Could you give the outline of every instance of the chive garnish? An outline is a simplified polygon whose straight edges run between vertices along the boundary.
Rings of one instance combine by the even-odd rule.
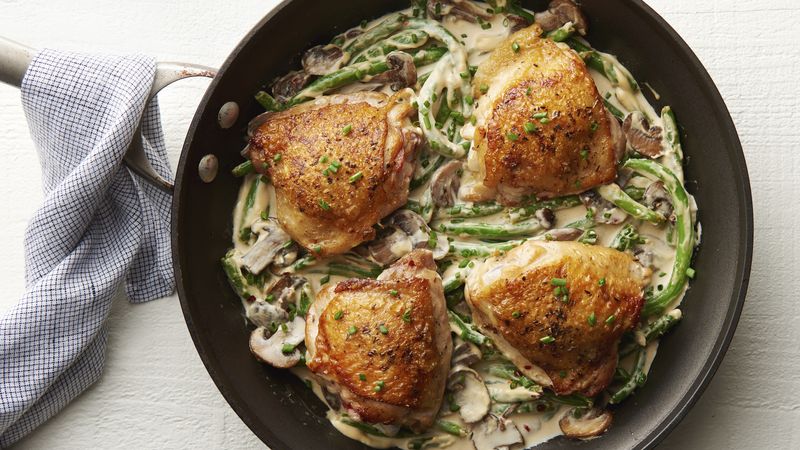
[[[598,285],[600,286],[604,286],[606,283],[606,278],[604,277],[598,281]]]
[[[539,341],[545,344],[548,344],[553,342],[556,340],[551,336],[545,336],[541,338],[540,337]]]
[[[353,183],[357,182],[359,180],[363,177],[363,173],[360,171],[350,177],[348,181],[352,184]]]
[[[605,321],[606,324],[612,324],[615,320],[617,318],[613,314],[609,316]]]
[[[507,138],[512,141],[516,141],[519,137],[518,135],[512,132],[507,132],[506,135]]]
[[[379,327],[379,329],[380,333],[385,335],[388,334],[388,328],[383,324],[382,323]]]
[[[520,317],[521,315],[522,314],[518,311],[513,311],[511,315],[512,315],[512,317],[516,319]]]
[[[519,45],[516,41],[512,43],[512,50],[516,53],[518,53],[520,49],[520,47]]]
[[[363,373],[359,373],[358,376],[361,381],[366,381],[366,379],[367,379],[365,374]]]
[[[342,132],[345,136],[350,134],[352,130],[352,125],[349,124],[344,127],[343,126]]]
[[[587,320],[590,326],[595,326],[596,322],[596,316],[594,312],[592,312],[588,317],[588,319]]]
[[[531,122],[527,122],[524,124],[524,128],[527,133],[532,133],[536,131],[537,130],[537,126],[533,123]]]
[[[323,199],[319,199],[318,203],[321,209],[325,210],[326,211],[331,209],[330,205]]]
[[[566,286],[567,283],[565,278],[552,278],[551,281],[551,285],[556,286]]]
[[[352,335],[356,333],[357,329],[354,325],[352,325],[348,328],[347,333],[348,335]]]
[[[395,289],[392,289],[389,291],[390,295],[391,295],[395,297],[399,296],[399,292]]]
[[[287,343],[282,345],[282,353],[287,354],[289,354],[295,351],[296,347],[296,345]]]
[[[274,155],[273,160],[275,162],[279,162],[282,158],[282,154],[280,153],[278,153]]]

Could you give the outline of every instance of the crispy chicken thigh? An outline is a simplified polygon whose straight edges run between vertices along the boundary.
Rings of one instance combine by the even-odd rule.
[[[442,284],[429,250],[415,250],[398,261],[382,273],[377,280],[351,279],[323,287],[307,314],[306,343],[308,350],[307,367],[321,378],[326,389],[339,395],[343,408],[351,415],[364,422],[403,426],[420,431],[432,425],[442,401],[452,348]]]
[[[563,395],[577,393],[593,396],[602,391],[611,381],[617,364],[618,344],[623,333],[632,329],[638,323],[643,302],[643,289],[649,280],[650,272],[624,253],[612,249],[571,242],[545,242],[529,241],[502,256],[489,259],[470,274],[466,282],[466,297],[476,324],[493,339],[500,350],[527,376]]]
[[[614,180],[616,173],[617,154],[625,149],[619,124],[607,111],[602,99],[582,59],[565,45],[540,37],[541,29],[534,25],[515,33],[497,47],[486,61],[480,65],[473,82],[474,95],[478,102],[473,149],[470,154],[469,169],[474,172],[475,185],[465,185],[462,196],[468,200],[479,201],[495,197],[504,204],[516,204],[529,194],[545,198],[577,193]]]
[[[368,92],[328,96],[276,113],[268,113],[251,138],[249,155],[257,171],[270,175],[276,194],[276,215],[282,226],[293,239],[308,250],[320,256],[338,254],[374,237],[373,225],[406,202],[407,194],[416,148],[420,138],[408,118],[414,111],[410,101],[412,91],[404,90],[390,97],[382,93]]]

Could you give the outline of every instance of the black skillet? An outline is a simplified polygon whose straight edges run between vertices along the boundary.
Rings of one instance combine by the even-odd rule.
[[[245,325],[241,303],[229,286],[218,261],[231,245],[231,214],[241,180],[229,176],[230,169],[242,161],[240,154],[247,120],[263,111],[251,96],[270,80],[298,66],[299,55],[310,46],[329,41],[334,35],[367,19],[407,7],[405,0],[286,0],[267,15],[244,39],[225,62],[204,96],[187,135],[176,176],[172,222],[174,271],[186,322],[203,362],[225,398],[254,433],[273,449],[357,449],[366,447],[341,435],[326,421],[324,407],[302,383],[286,371],[276,370],[255,361],[248,349],[249,330]],[[698,274],[683,302],[684,319],[674,331],[664,337],[646,385],[614,411],[614,424],[602,438],[586,443],[557,438],[540,447],[546,449],[584,447],[617,449],[654,447],[673,429],[703,392],[720,363],[734,332],[746,294],[752,253],[752,205],[747,169],[737,134],[724,103],[710,77],[689,48],[669,25],[640,0],[584,0],[582,6],[590,22],[589,40],[597,48],[617,55],[639,80],[647,81],[662,97],[655,105],[671,104],[680,122],[687,161],[686,179],[700,207],[703,240],[693,265]],[[18,84],[32,52],[17,46],[9,55],[0,47],[0,81]],[[194,75],[213,76],[213,72],[197,66],[161,66],[153,92],[174,79]],[[209,152],[218,155],[221,173],[211,185],[200,181],[197,169],[200,159]],[[223,130],[217,124],[218,109],[228,101],[238,102],[242,110],[235,128]],[[132,149],[126,161],[136,172],[147,176],[148,169]],[[544,10],[545,2],[522,2],[533,10]]]

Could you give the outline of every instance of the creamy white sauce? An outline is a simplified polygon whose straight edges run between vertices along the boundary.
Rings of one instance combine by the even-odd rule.
[[[601,54],[612,62],[619,82],[615,87],[603,74],[589,69],[601,95],[624,113],[641,110],[652,126],[664,127],[660,116],[649,103],[640,90],[631,85],[632,76],[613,55]],[[470,66],[478,66],[486,59],[493,49],[507,37],[509,32],[504,16],[496,14],[490,22],[492,27],[483,30],[479,24],[456,19],[451,16],[443,21],[443,26],[467,47],[467,61]],[[242,228],[251,226],[265,211],[271,218],[276,215],[273,207],[275,194],[271,185],[259,183],[252,207],[245,213],[244,208],[251,186],[258,175],[248,175],[243,181],[233,213],[233,245],[235,250],[234,261],[241,266],[241,258],[254,242],[239,239]],[[512,450],[532,447],[562,434],[557,421],[571,409],[560,404],[554,411],[514,413],[508,417],[516,424],[524,439],[524,444],[512,446]],[[656,290],[660,284],[666,287],[675,258],[675,249],[668,243],[666,227],[635,222],[641,236],[646,237],[654,256],[655,269],[652,274],[651,285]],[[407,448],[412,441],[421,437],[397,438],[375,436],[342,422],[340,413],[331,409],[327,415],[334,427],[346,436],[376,448]],[[495,400],[510,400],[527,394],[522,387],[510,388],[509,381],[490,375],[484,362],[480,362],[473,367],[486,382]],[[430,76],[436,92],[446,88],[451,92],[463,82],[455,70],[446,70],[445,65],[432,64],[418,69],[418,76]],[[320,290],[324,277],[331,284],[346,278],[327,274],[326,260],[321,260],[298,272],[309,280],[314,291]],[[440,446],[456,450],[474,448],[469,437],[460,438],[432,429],[421,436],[434,438]],[[586,210],[582,205],[557,211],[555,229],[585,218]],[[441,273],[443,280],[465,279],[474,264],[459,264],[462,260],[458,259]],[[598,237],[597,245],[609,246],[623,225],[598,224],[595,229]],[[310,385],[316,395],[325,403],[322,390],[314,375],[304,367],[294,367],[292,372]],[[378,89],[388,94],[393,93],[388,85],[378,86],[367,81],[347,86],[336,92],[341,93]],[[683,172],[677,156],[670,150],[659,160],[683,181]],[[490,216],[468,219],[464,221],[491,224],[508,223],[507,213],[502,212]],[[645,367],[647,373],[657,352],[658,340],[646,346],[647,357]],[[425,201],[428,188],[426,184],[410,193],[409,200]],[[458,415],[448,411],[440,413],[440,418],[456,423],[468,429]],[[620,366],[629,371],[634,366],[635,353],[620,360]],[[468,123],[460,131],[462,138],[469,140],[473,137],[474,127]],[[467,236],[450,236],[459,242],[470,244],[480,244],[481,240]],[[248,292],[260,299],[267,295],[263,289],[248,288]],[[467,163],[476,173],[479,165],[471,151]],[[367,29],[399,13],[393,13],[367,23]],[[437,229],[439,224],[448,220],[434,217],[430,227]],[[398,254],[410,251],[406,241],[404,248],[391,249]],[[633,179],[631,184],[647,187],[643,179]],[[677,308],[682,300],[681,294],[668,309]],[[469,183],[470,171],[465,171],[462,186]],[[694,199],[689,198],[693,215],[696,210]],[[490,8],[488,4],[478,3],[482,9]],[[250,303],[242,300],[246,311]],[[411,15],[411,8],[401,12]],[[474,261],[479,262],[485,258],[475,257]],[[220,110],[221,127],[223,114]],[[698,223],[698,243],[700,229]]]

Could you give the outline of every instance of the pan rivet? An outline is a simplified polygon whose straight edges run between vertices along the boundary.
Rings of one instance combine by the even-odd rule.
[[[220,127],[224,129],[228,129],[232,127],[235,123],[238,118],[239,112],[239,105],[235,102],[226,102],[220,109],[218,115],[218,123]]]
[[[217,174],[218,170],[218,160],[216,156],[212,154],[206,154],[200,161],[198,167],[198,172],[201,179],[203,181],[206,183],[212,182],[215,178]]]

